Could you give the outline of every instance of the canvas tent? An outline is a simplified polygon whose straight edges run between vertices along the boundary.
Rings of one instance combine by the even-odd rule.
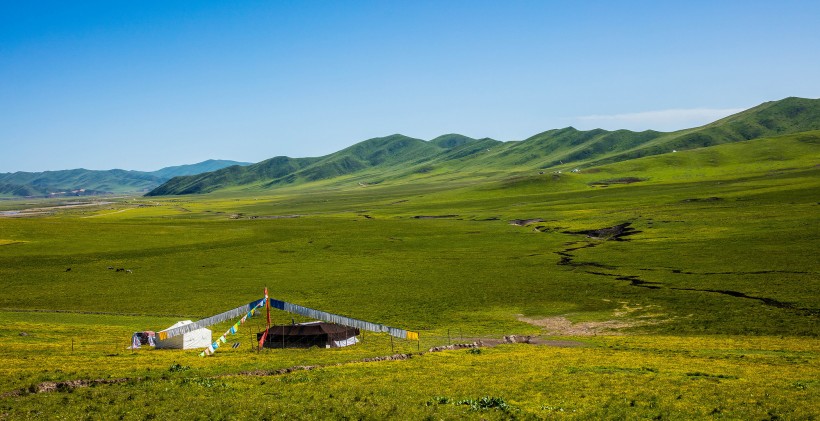
[[[322,322],[314,322],[288,325],[272,326],[268,329],[263,346],[267,348],[308,348],[314,346],[325,348],[332,348],[352,345],[358,342],[356,337],[360,333],[359,329],[342,325]],[[265,331],[257,333],[257,340],[261,341]]]
[[[156,340],[156,349],[197,349],[206,348],[211,345],[212,331],[206,328],[201,328],[165,339]],[[190,319],[179,322],[160,332],[165,332],[169,330],[193,323]],[[159,334],[157,337],[161,337]]]

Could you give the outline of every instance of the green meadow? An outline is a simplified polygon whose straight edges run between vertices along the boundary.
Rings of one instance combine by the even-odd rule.
[[[212,419],[279,418],[436,419],[643,418],[816,419],[820,412],[820,279],[820,133],[808,132],[651,156],[583,169],[443,169],[373,184],[345,177],[271,190],[260,185],[232,187],[204,195],[117,198],[98,206],[55,208],[27,217],[0,217],[0,419],[115,419]],[[132,331],[163,329],[178,320],[207,317],[259,298],[266,286],[273,298],[419,332],[421,341],[391,341],[388,336],[365,333],[362,343],[344,349],[252,350],[253,334],[262,328],[261,318],[251,319],[232,340],[242,345],[202,359],[194,351],[126,350]],[[530,335],[547,344],[517,344],[421,353],[432,346],[501,338],[506,335]],[[626,223],[632,232],[624,237],[582,234]],[[62,386],[51,392],[36,393],[45,382],[98,381],[86,387]],[[0,202],[3,210],[50,206],[58,203]],[[398,361],[357,362],[397,353],[413,355]],[[273,312],[274,323],[290,323],[292,314]],[[296,366],[317,366],[277,375],[271,371]],[[215,338],[231,325],[214,326]]]

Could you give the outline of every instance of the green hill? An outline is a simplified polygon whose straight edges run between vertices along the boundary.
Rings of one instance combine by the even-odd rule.
[[[246,185],[267,180],[274,180],[291,174],[315,161],[315,158],[300,158],[296,159],[282,156],[273,158],[244,167],[240,166],[233,166],[212,172],[198,175],[175,177],[148,193],[149,196],[154,195],[205,193],[227,187],[238,185]]]
[[[160,185],[174,176],[198,174],[236,165],[248,165],[240,162],[223,160],[208,160],[196,164],[168,167],[152,172],[132,171],[118,169],[106,170],[96,170],[78,169],[38,172],[20,172],[0,174],[0,196],[44,196],[89,195],[111,193],[123,193],[146,192]]]
[[[522,141],[501,142],[493,139],[475,139],[457,134],[448,134],[426,141],[397,134],[367,140],[332,154],[316,158],[296,158],[280,157],[245,167],[229,168],[193,176],[176,177],[147,194],[151,196],[213,192],[222,189],[266,189],[321,181],[325,184],[358,182],[368,184],[399,180],[434,179],[450,180],[454,178],[508,176],[513,173],[540,170],[595,166],[666,153],[766,137],[820,129],[820,100],[793,97],[764,104],[700,127],[667,133],[655,131],[634,132],[627,130],[610,131],[599,129],[583,131],[570,127],[542,132]]]
[[[645,156],[665,153],[675,150],[683,150],[766,137],[820,129],[820,100],[791,97],[778,101],[767,102],[747,110],[700,127],[665,134],[637,148],[603,157],[594,161],[596,164],[621,161]]]
[[[267,187],[324,180],[360,172],[370,169],[385,171],[427,161],[449,149],[444,147],[418,139],[396,134],[385,137],[369,139],[337,152],[318,158],[300,158],[278,157],[245,167],[231,167],[210,173],[194,176],[176,177],[149,193],[150,196],[177,194],[206,193],[229,187],[249,185]],[[463,143],[467,140],[456,139],[451,144]]]

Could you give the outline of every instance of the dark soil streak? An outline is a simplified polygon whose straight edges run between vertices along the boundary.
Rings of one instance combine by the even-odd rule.
[[[615,226],[592,230],[576,231],[565,231],[564,233],[568,234],[585,235],[589,238],[605,240],[624,241],[629,241],[623,237],[625,237],[637,234],[643,232],[631,228],[631,222],[626,222]]]
[[[665,287],[674,290],[717,293],[734,297],[759,301],[765,305],[781,309],[795,311],[801,314],[815,317],[820,316],[820,309],[801,308],[792,303],[784,302],[772,298],[751,296],[741,292],[728,290]],[[603,240],[628,241],[622,237],[636,234],[642,232],[630,228],[631,223],[627,222],[611,227],[594,230],[578,231],[564,231],[565,234],[585,235],[589,238]],[[578,267],[594,267],[612,270],[618,270],[617,266],[606,265],[594,262],[574,262],[574,255],[570,252],[585,248],[593,248],[601,244],[600,242],[588,242],[584,245],[574,247],[578,242],[565,243],[566,249],[552,253],[562,256],[556,265]],[[812,274],[811,272],[797,271],[768,270],[764,271],[710,272],[692,272],[679,269],[662,269],[640,268],[641,271],[654,271],[669,270],[674,274],[697,275],[751,275],[774,274]],[[630,286],[651,289],[662,289],[666,286],[662,282],[645,281],[634,275],[625,275],[589,270],[584,272],[596,276],[613,277],[617,280],[628,281]],[[707,201],[721,200],[718,198],[708,198]]]
[[[792,303],[785,302],[770,298],[751,296],[741,292],[728,290],[705,289],[687,288],[673,288],[671,290],[706,292],[721,294],[739,298],[755,300],[759,301],[765,305],[782,309],[793,310],[806,315],[820,316],[820,309],[814,309],[797,307]]]
[[[738,271],[716,272],[699,272],[683,271],[679,269],[675,269],[671,272],[676,274],[697,275],[751,275],[774,274],[813,274],[815,273],[804,271],[790,271],[776,270],[754,271]]]
[[[661,283],[641,280],[638,276],[631,275],[629,276],[622,276],[615,278],[618,280],[622,280],[629,281],[631,286],[639,287],[643,288],[652,289],[661,289]]]

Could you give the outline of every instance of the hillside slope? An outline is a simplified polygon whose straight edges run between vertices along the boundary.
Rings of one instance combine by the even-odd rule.
[[[683,150],[820,129],[820,99],[787,98],[764,104],[700,127],[667,133],[654,131],[633,132],[628,130],[609,131],[601,129],[583,131],[570,127],[542,132],[522,141],[501,142],[491,139],[475,139],[456,134],[444,135],[429,141],[395,135],[367,140],[332,154],[316,158],[277,158],[275,171],[262,171],[258,164],[242,168],[221,170],[192,177],[177,177],[147,194],[152,196],[211,192],[227,188],[268,188],[321,181],[343,183],[425,178],[429,179],[478,176],[484,177],[501,176],[515,172],[599,165]]]
[[[153,196],[177,194],[206,193],[229,187],[252,185],[264,187],[319,181],[375,169],[383,172],[402,168],[426,162],[454,148],[475,142],[473,139],[458,135],[450,135],[443,137],[436,143],[396,134],[391,136],[369,139],[334,153],[319,158],[300,158],[278,157],[245,167],[233,167],[195,176],[176,177],[147,194]]]
[[[673,150],[683,150],[766,137],[803,132],[820,129],[820,99],[810,99],[792,97],[777,101],[771,101],[700,127],[666,134],[640,147],[592,161],[596,164],[620,161],[669,152]]]

